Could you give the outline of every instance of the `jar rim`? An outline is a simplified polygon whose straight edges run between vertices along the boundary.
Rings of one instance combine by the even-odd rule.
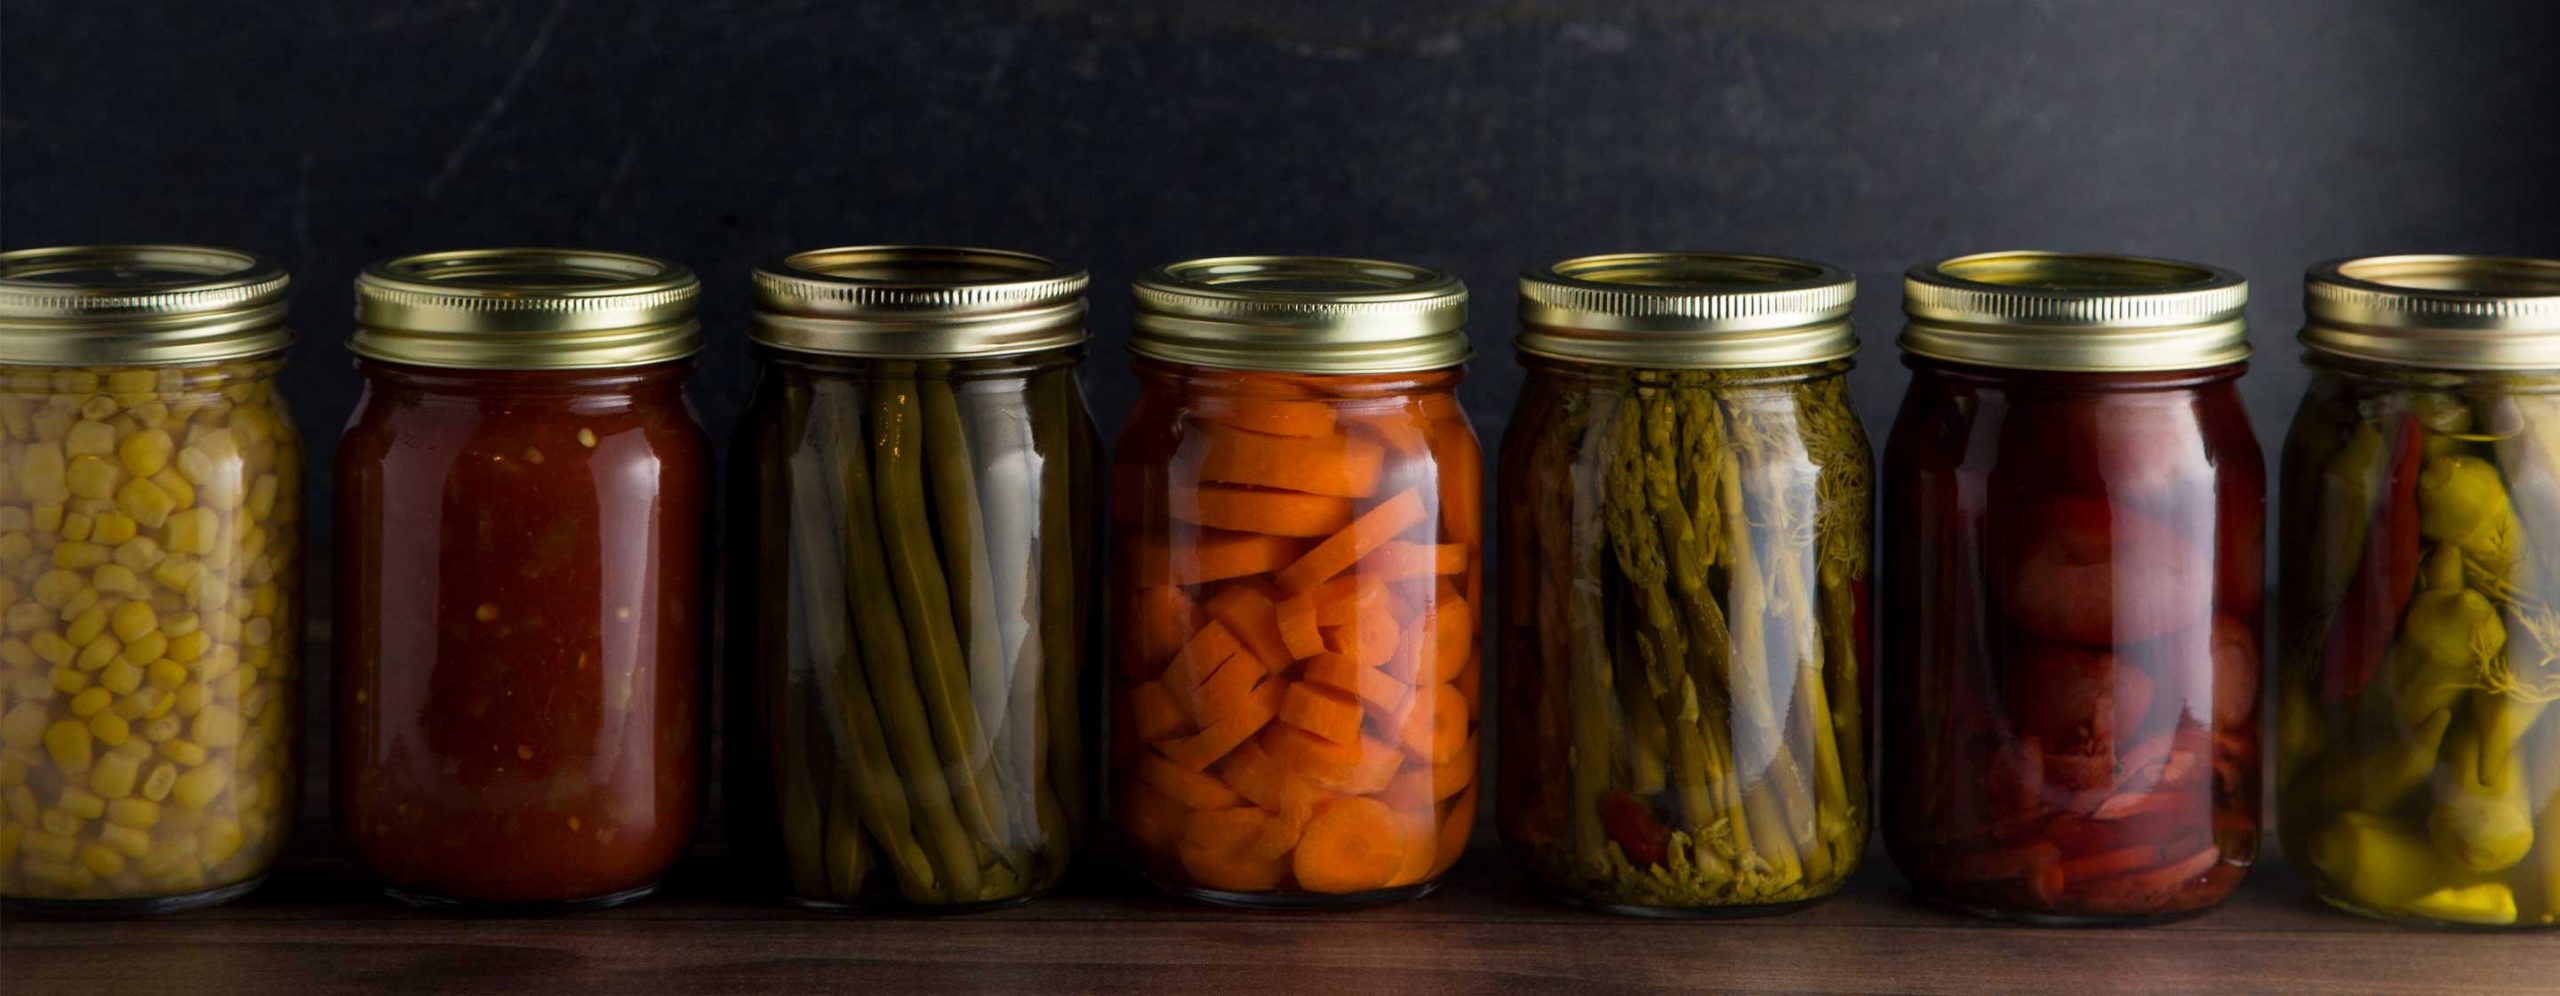
[[[290,278],[280,262],[255,253],[213,246],[162,244],[124,244],[42,247],[0,253],[0,364],[42,366],[190,364],[238,359],[280,352],[291,344],[291,334],[284,324]]]
[[[1849,320],[1855,297],[1855,278],[1845,270],[1825,263],[1782,256],[1721,252],[1624,252],[1571,258],[1524,271],[1519,283],[1521,332],[1515,343],[1520,353],[1623,366],[1698,369],[1800,365],[1855,354],[1858,344]]]
[[[2248,282],[2234,271],[2200,263],[2136,255],[2018,250],[1978,253],[1918,264],[1906,272],[1904,308],[1908,320],[1898,344],[1909,353],[1988,366],[2061,371],[2135,371],[2209,368],[2243,360],[2250,355],[2245,318]]]
[[[573,369],[639,366],[692,356],[704,346],[694,311],[700,283],[689,268],[671,260],[628,253],[576,248],[511,247],[442,251],[398,257],[369,264],[355,281],[357,328],[348,345],[357,356],[415,365],[471,369]]]
[[[1136,305],[1130,349],[1139,356],[1199,366],[1311,374],[1412,372],[1461,365],[1471,354],[1465,331],[1468,291],[1455,275],[1420,265],[1355,257],[1262,255],[1211,257],[1164,264],[1142,274],[1131,286]]]
[[[1088,273],[1054,259],[1013,250],[931,245],[858,245],[811,250],[775,257],[754,270],[755,325],[750,337],[763,346],[786,351],[866,358],[957,358],[1033,352],[1080,344],[1090,338],[1084,324]]]
[[[2560,370],[2560,259],[2458,254],[2402,254],[2334,259],[2314,266],[2306,271],[2304,294],[2306,324],[2298,339],[2308,351],[2381,364],[2483,370]]]

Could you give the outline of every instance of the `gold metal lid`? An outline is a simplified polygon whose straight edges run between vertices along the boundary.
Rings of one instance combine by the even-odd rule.
[[[1467,360],[1466,288],[1454,275],[1403,263],[1341,257],[1234,255],[1162,265],[1142,275],[1133,286],[1136,308],[1131,349],[1140,356],[1184,364],[1235,369],[1328,374],[1415,372],[1456,366]]]
[[[1855,295],[1855,279],[1844,270],[1816,262],[1782,257],[1720,253],[1613,253],[1570,259],[1524,272],[1520,284],[1520,317],[1524,327],[1515,344],[1523,354],[1617,366],[1694,369],[1787,366],[1831,361],[1854,355],[1858,344],[1848,321]]]
[[[355,282],[357,327],[349,349],[366,358],[430,367],[485,369],[589,369],[637,366],[683,359],[699,351],[703,342],[694,314],[699,285],[691,270],[676,262],[636,255],[581,249],[507,248],[440,252],[398,258],[369,265]]]
[[[289,276],[277,262],[252,253],[213,247],[173,245],[106,245],[39,248],[0,253],[0,365],[153,365],[216,362],[274,353],[291,344],[284,323]]]
[[[1977,254],[1914,266],[1905,274],[1905,310],[1909,320],[1898,342],[1909,353],[1934,359],[1995,367],[2086,372],[2131,372],[2210,368],[2240,362],[2250,355],[2244,315],[2248,283],[2236,273],[2208,265],[2156,258],[2095,254],[2014,251]]]
[[[2310,268],[2305,279],[2306,326],[2299,339],[2311,351],[2379,363],[2435,368],[2489,370],[2560,370],[2560,259],[2430,254],[2336,259]]]
[[[1088,274],[1045,257],[1003,250],[928,246],[856,246],[802,252],[767,262],[753,273],[757,321],[751,338],[763,345],[791,351],[856,357],[955,358],[1016,354],[1079,345],[1089,338],[1083,322]]]

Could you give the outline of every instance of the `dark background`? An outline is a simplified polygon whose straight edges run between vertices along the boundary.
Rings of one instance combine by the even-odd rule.
[[[2258,364],[2244,383],[2271,452],[2303,383],[2292,345],[2304,265],[2326,257],[2396,251],[2560,252],[2560,3],[1857,0],[1830,3],[1529,0],[1505,3],[875,3],[750,0],[156,3],[0,2],[0,245],[195,240],[278,255],[296,275],[297,344],[287,387],[322,468],[359,387],[343,351],[356,269],[386,255],[487,244],[579,244],[675,256],[702,273],[711,341],[694,392],[714,433],[724,437],[744,403],[752,366],[743,344],[747,267],[784,251],[832,244],[923,241],[1025,248],[1089,265],[1098,342],[1085,377],[1107,432],[1127,409],[1126,282],[1140,266],[1202,254],[1313,252],[1385,256],[1454,269],[1476,290],[1476,359],[1464,394],[1489,446],[1500,437],[1521,372],[1509,353],[1516,272],[1562,255],[1646,248],[1723,248],[1810,256],[1854,269],[1864,286],[1857,404],[1879,439],[1904,381],[1893,350],[1901,270],[1920,259],[2005,247],[2125,251],[2212,261],[2252,277]]]

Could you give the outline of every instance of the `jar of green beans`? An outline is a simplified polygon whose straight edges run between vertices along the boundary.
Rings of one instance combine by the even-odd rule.
[[[730,504],[728,826],[740,852],[794,902],[822,908],[955,911],[1009,906],[1043,894],[1060,880],[1087,827],[1089,754],[1083,673],[1094,560],[1090,546],[1099,444],[1074,374],[1084,345],[1084,273],[1039,257],[1002,251],[925,247],[854,247],[797,253],[755,272],[760,381],[735,443]]]

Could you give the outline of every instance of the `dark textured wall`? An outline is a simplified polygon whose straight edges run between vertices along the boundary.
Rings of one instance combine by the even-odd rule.
[[[2411,249],[2560,253],[2560,15],[2550,3],[1857,0],[1834,3],[1518,0],[1508,3],[843,3],[769,0],[153,3],[10,0],[0,8],[0,245],[179,239],[238,245],[282,256],[299,278],[293,396],[323,456],[357,391],[342,349],[354,270],[385,254],[485,244],[577,243],[672,255],[700,269],[713,341],[696,393],[717,433],[742,406],[750,365],[741,344],[745,267],[780,250],[834,243],[926,240],[1023,248],[1086,262],[1097,276],[1090,384],[1106,427],[1126,408],[1125,282],[1137,266],[1192,254],[1305,251],[1398,257],[1455,269],[1476,289],[1478,362],[1466,394],[1490,443],[1520,375],[1509,355],[1514,274],[1525,263],[1568,254],[1646,247],[1723,247],[1806,255],[1852,267],[1864,283],[1859,406],[1879,438],[1903,379],[1892,350],[1901,268],[1924,257],[2011,246],[2135,251],[2220,262],[2256,280],[2259,359],[2248,395],[2271,447],[2301,385],[2291,349],[2302,266],[2324,256]]]

